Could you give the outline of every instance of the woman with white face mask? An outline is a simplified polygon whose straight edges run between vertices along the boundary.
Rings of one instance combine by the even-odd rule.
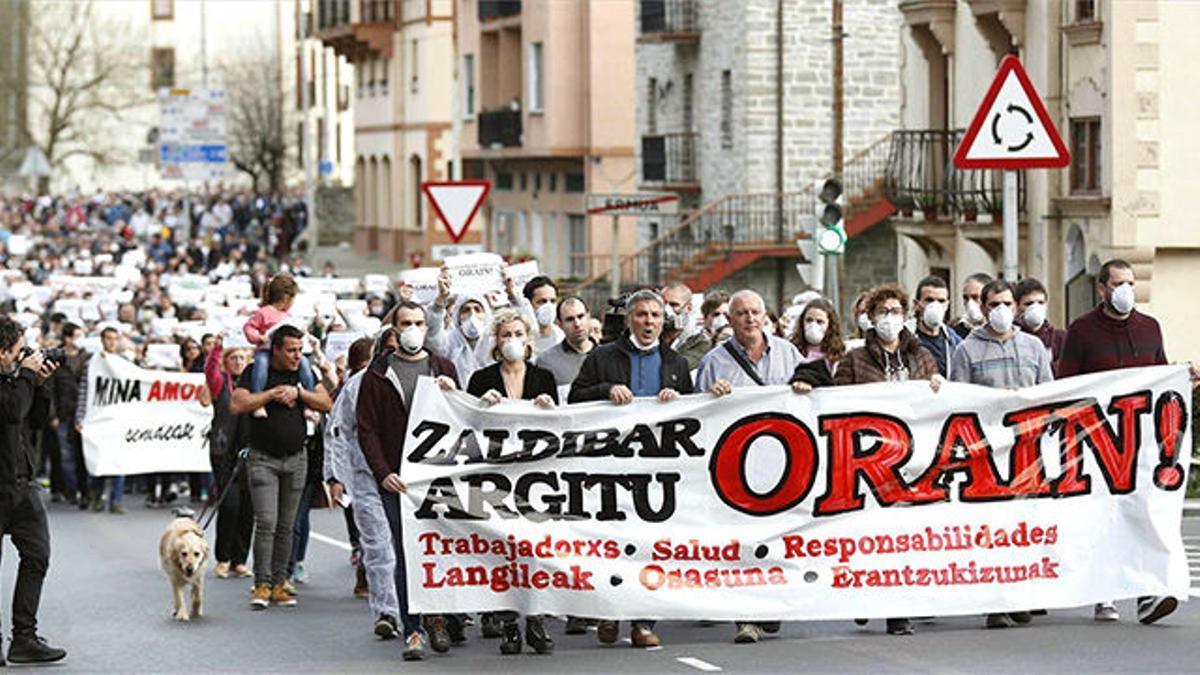
[[[493,406],[505,400],[529,400],[541,408],[553,408],[558,404],[557,387],[553,373],[530,362],[533,355],[532,328],[522,315],[513,309],[501,309],[495,312],[492,329],[495,340],[493,354],[497,362],[476,372],[471,377],[466,392],[478,397],[484,406]],[[502,624],[500,652],[505,655],[520,654],[524,648],[516,611],[485,614],[481,620],[489,629],[497,620]],[[526,618],[525,641],[540,654],[553,652],[554,643],[546,631],[542,617],[532,616]]]
[[[822,297],[809,302],[799,316],[790,339],[797,347],[801,354],[803,363],[797,367],[791,381],[795,389],[800,382],[811,388],[833,385],[833,376],[845,352],[840,321],[833,305]]]
[[[911,380],[928,380],[936,393],[943,381],[932,356],[904,326],[905,317],[910,313],[907,294],[898,286],[886,285],[874,290],[865,302],[865,308],[874,326],[866,335],[864,345],[847,353],[832,376],[836,386],[884,382],[901,382]],[[895,635],[910,635],[914,631],[909,618],[887,618],[887,633]]]

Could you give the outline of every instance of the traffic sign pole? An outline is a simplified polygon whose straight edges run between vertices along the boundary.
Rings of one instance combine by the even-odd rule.
[[[1018,175],[1016,170],[1003,170],[1003,221],[1002,230],[1004,267],[1003,274],[1006,281],[1012,283],[1017,280],[1019,267],[1018,254],[1018,218],[1017,214],[1018,200]]]
[[[620,273],[620,249],[618,235],[619,237],[619,216],[613,215],[612,219],[611,248],[610,298],[615,298],[619,297],[621,284]]]

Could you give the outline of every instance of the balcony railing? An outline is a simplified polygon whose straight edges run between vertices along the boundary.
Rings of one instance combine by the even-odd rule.
[[[521,111],[507,108],[481,112],[477,115],[478,137],[478,143],[482,149],[494,146],[511,147],[518,147],[522,145],[522,120]]]
[[[518,15],[521,13],[521,0],[478,0],[478,20],[485,21]]]
[[[912,130],[893,132],[889,154],[884,190],[887,197],[902,214],[917,210],[922,211],[928,219],[961,215],[970,220],[980,213],[999,213],[1002,209],[1002,172],[993,170],[958,169],[953,164],[953,155],[963,135],[963,130]],[[1018,210],[1025,210],[1025,179],[1022,171],[1018,184]]]
[[[317,30],[323,30],[351,23],[351,0],[320,0],[317,5]]]
[[[643,181],[649,183],[659,182],[673,184],[697,182],[696,134],[691,132],[684,132],[658,135],[642,136],[642,173]]]
[[[695,0],[640,0],[640,24],[641,34],[645,36],[672,34],[689,34],[698,32],[698,26]]]
[[[359,21],[363,23],[371,23],[390,22],[394,21],[394,0],[360,0],[360,14]]]

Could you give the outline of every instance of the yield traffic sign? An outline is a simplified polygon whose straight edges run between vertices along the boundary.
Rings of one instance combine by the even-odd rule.
[[[1008,55],[1004,59],[995,78],[983,100],[954,156],[955,167],[966,169],[1061,168],[1070,162],[1069,154],[1041,100],[1016,56]]]
[[[474,217],[491,190],[490,181],[470,180],[453,182],[423,182],[422,189],[430,201],[434,210],[455,243],[461,240]]]

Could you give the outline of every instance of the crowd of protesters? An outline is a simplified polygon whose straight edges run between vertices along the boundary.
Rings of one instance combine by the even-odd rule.
[[[846,325],[831,302],[815,293],[800,294],[777,316],[754,290],[696,294],[684,284],[636,291],[604,316],[542,275],[494,296],[454,295],[449,273],[443,269],[435,298],[421,305],[403,282],[373,293],[356,290],[354,310],[294,312],[303,277],[334,274],[328,265],[317,274],[292,248],[306,221],[301,202],[237,193],[210,195],[146,194],[4,201],[5,311],[22,322],[28,343],[63,350],[63,362],[51,381],[55,411],[43,429],[35,429],[54,499],[120,515],[126,494],[141,491],[152,508],[186,497],[210,502],[221,493],[215,549],[217,577],[253,577],[252,608],[295,607],[303,583],[309,509],[316,503],[335,507],[354,495],[345,513],[356,572],[353,593],[368,598],[374,635],[402,640],[406,660],[461,644],[473,619],[459,615],[417,617],[408,610],[399,494],[406,488],[399,471],[408,414],[419,376],[434,377],[443,389],[462,389],[488,405],[519,398],[547,408],[587,401],[607,401],[618,407],[647,396],[666,402],[693,393],[723,397],[742,387],[789,385],[797,397],[821,387],[924,379],[936,393],[946,380],[1013,389],[1089,372],[1167,363],[1158,322],[1135,308],[1133,267],[1118,259],[1103,265],[1097,282],[1102,302],[1063,331],[1047,321],[1047,289],[1033,278],[1014,283],[973,274],[961,288],[966,312],[955,320],[948,316],[950,288],[941,277],[924,278],[912,291],[885,284],[862,295]],[[89,478],[78,434],[84,421],[89,346],[150,367],[153,344],[178,345],[177,369],[205,374],[214,414],[211,441],[212,475]],[[180,334],[179,324],[212,323],[213,306],[173,296],[169,289],[183,274],[248,284],[252,300],[222,306],[242,330]],[[501,653],[552,652],[555,644],[543,617],[525,617],[523,634],[515,612],[481,616],[482,635],[498,639]],[[132,264],[141,274],[113,294],[73,286],[61,278],[117,275]],[[592,622],[603,644],[619,640],[617,621],[570,617],[565,633],[582,634]],[[733,641],[752,644],[779,630],[778,622],[738,622]],[[1138,604],[1139,620],[1151,624],[1175,610],[1174,598],[1142,598]],[[366,334],[334,359],[323,355],[330,334],[345,330]],[[653,620],[637,620],[629,630],[635,648],[659,645]],[[1032,611],[988,615],[986,626],[1000,628],[1032,621]],[[885,621],[888,634],[912,634],[912,621],[898,616]],[[1117,620],[1115,604],[1096,605],[1096,620]]]

